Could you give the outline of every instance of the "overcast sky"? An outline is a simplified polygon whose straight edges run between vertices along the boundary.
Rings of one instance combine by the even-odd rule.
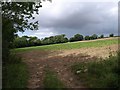
[[[73,35],[78,33],[84,35],[90,35],[95,34],[102,35],[100,34],[108,35],[111,33],[118,34],[118,0],[102,0],[104,1],[96,0],[52,0],[52,3],[48,2],[43,2],[42,5],[43,5],[42,8],[39,9],[39,15],[35,15],[36,19],[34,19],[39,21],[39,30],[35,31],[26,30],[24,33],[18,33],[19,36],[27,35],[30,36],[37,36],[38,38],[42,38],[57,35],[62,34],[66,34],[66,35],[68,38],[73,36]]]

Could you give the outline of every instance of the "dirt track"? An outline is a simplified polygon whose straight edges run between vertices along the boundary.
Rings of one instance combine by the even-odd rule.
[[[72,50],[56,51],[57,52],[49,51],[50,52],[44,51],[37,51],[39,50],[27,52],[21,54],[22,58],[23,56],[25,60],[24,60],[27,65],[28,65],[28,69],[30,74],[30,76],[28,84],[28,88],[41,88],[45,87],[43,85],[44,71],[44,67],[47,66],[48,66],[54,70],[57,74],[59,79],[69,88],[82,88],[84,87],[80,81],[75,76],[71,71],[70,67],[71,65],[72,64],[76,62],[81,62],[91,60],[96,57],[93,56],[102,57],[103,55],[103,58],[107,56],[109,56],[109,50],[113,52],[116,52],[118,48],[117,45],[111,45],[111,46],[95,48],[88,48]]]
[[[23,55],[21,56],[25,57],[24,59],[28,66],[28,68],[30,75],[28,86],[28,88],[41,88],[45,87],[43,85],[44,72],[44,68],[45,66],[49,66],[51,68],[55,71],[62,82],[69,88],[83,88],[83,85],[78,81],[77,80],[73,73],[72,73],[70,68],[71,64],[73,64],[75,62],[81,62],[85,60],[85,57],[89,57],[90,56],[85,56],[81,55],[81,57],[79,54],[79,57],[74,57],[74,55],[64,57],[58,56],[56,56],[48,58],[44,57],[45,56],[48,54],[49,56],[49,53],[44,51],[40,52],[42,51],[38,51],[34,52],[30,52]],[[38,54],[39,52],[39,56]]]

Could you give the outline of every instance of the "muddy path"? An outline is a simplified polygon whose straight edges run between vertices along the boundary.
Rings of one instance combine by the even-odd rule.
[[[44,88],[43,82],[45,71],[44,73],[44,69],[47,65],[48,66],[56,73],[58,77],[63,83],[68,88],[84,88],[84,87],[77,78],[71,71],[71,67],[70,67],[73,63],[78,62],[82,62],[88,59],[84,59],[90,57],[88,56],[78,55],[78,57],[73,55],[65,56],[66,57],[58,56],[54,56],[52,57],[48,55],[51,55],[51,52],[41,51],[34,51],[32,52],[33,51],[26,53],[22,53],[21,56],[24,57],[24,59],[23,57],[25,63],[27,64],[30,76],[29,78],[28,85],[27,87],[30,88]]]
[[[78,80],[78,76],[77,78],[71,70],[71,66],[73,63],[80,62],[84,62],[88,60],[89,59],[84,59],[90,56],[86,56],[80,55],[74,57],[74,55],[70,55],[68,56],[63,57],[59,56],[53,57],[47,59],[48,61],[48,63],[47,63],[50,67],[51,68],[57,73],[58,77],[64,84],[67,88],[84,88],[84,85]]]
[[[25,63],[27,64],[30,76],[29,79],[27,88],[44,88],[43,81],[45,72],[44,71],[45,67],[48,66],[56,73],[58,77],[63,83],[67,88],[84,88],[84,86],[73,73],[72,71],[71,73],[71,66],[73,63],[82,62],[90,61],[96,59],[95,55],[100,55],[99,53],[104,52],[104,57],[105,55],[105,51],[109,53],[109,48],[115,52],[117,49],[117,45],[111,45],[111,46],[96,48],[81,49],[75,50],[76,49],[72,50],[56,51],[43,51],[37,50],[26,52],[20,54],[23,58]],[[89,55],[90,51],[91,52],[93,53],[93,56]],[[83,49],[84,53],[81,53]],[[94,55],[94,53],[97,53],[97,54]],[[99,52],[98,51],[99,49]],[[87,54],[84,54],[85,53]]]

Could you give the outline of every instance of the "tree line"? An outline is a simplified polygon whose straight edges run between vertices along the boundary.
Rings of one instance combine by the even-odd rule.
[[[36,37],[32,37],[24,36],[21,37],[17,36],[13,42],[12,42],[10,47],[13,48],[27,47],[32,46],[46,45],[53,44],[61,43],[65,43],[69,41],[68,40],[66,36],[65,38],[65,34],[61,34],[61,35],[52,36],[48,37],[46,37],[43,39],[41,39],[41,40]]]
[[[60,34],[62,35],[59,35],[47,37],[40,39],[36,37],[22,36],[23,37],[16,36],[13,42],[12,42],[10,47],[13,48],[19,48],[23,47],[38,46],[43,45],[56,44],[61,43],[72,42],[86,40],[92,40],[100,38],[104,38],[104,35],[103,34],[99,36],[96,34],[94,34],[90,36],[85,36],[84,38],[84,36],[80,34],[76,34],[72,37],[69,39],[67,38],[65,34]],[[110,34],[109,37],[113,37],[114,35],[115,34]]]

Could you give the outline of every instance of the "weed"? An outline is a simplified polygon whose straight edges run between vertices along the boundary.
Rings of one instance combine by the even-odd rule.
[[[89,69],[85,72],[77,73],[76,75],[85,82],[85,85],[91,88],[117,88],[119,87],[118,82],[118,80],[120,77],[118,76],[120,69],[118,66],[118,58],[120,55],[120,54],[119,52],[117,56],[111,56],[108,58],[104,60],[98,61],[100,62],[94,61],[96,60],[86,63],[82,63],[74,64],[72,67],[72,71],[73,69],[74,73],[79,70],[85,67],[85,68]]]
[[[48,68],[50,67],[46,67],[45,72],[44,85],[45,89],[49,90],[49,89],[62,90],[64,87],[65,89],[65,87],[61,81],[60,81],[55,73]]]

